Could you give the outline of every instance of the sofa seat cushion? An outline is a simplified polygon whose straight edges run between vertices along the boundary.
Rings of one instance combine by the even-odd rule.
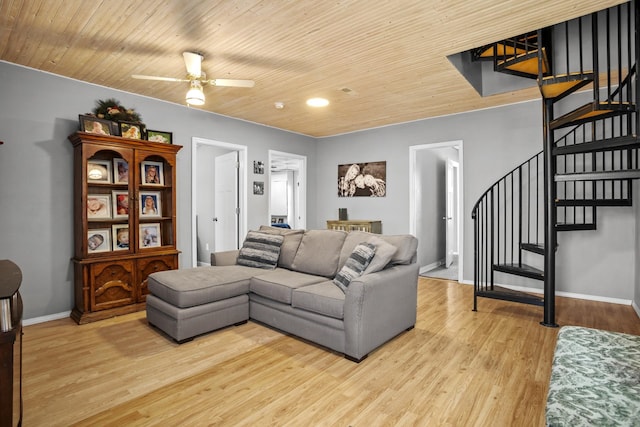
[[[182,308],[191,307],[240,295],[249,292],[249,284],[251,277],[264,271],[263,269],[234,265],[229,266],[201,267],[195,268],[157,272],[148,276],[148,288],[152,294],[172,305]]]
[[[257,294],[283,303],[290,304],[292,292],[294,289],[320,282],[326,280],[325,278],[279,268],[270,272],[257,275],[250,280],[250,291]]]
[[[344,311],[345,293],[340,290],[332,281],[327,280],[322,282],[293,290],[292,295],[292,307],[306,310],[338,319],[344,319]]]

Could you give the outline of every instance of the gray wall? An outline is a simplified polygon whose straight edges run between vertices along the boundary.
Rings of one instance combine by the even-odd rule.
[[[463,140],[462,205],[464,266],[463,280],[470,283],[473,279],[473,224],[470,216],[473,206],[481,194],[502,176],[542,149],[542,108],[540,100],[501,107],[430,119],[320,139],[318,143],[317,188],[318,226],[327,219],[336,218],[338,207],[348,207],[350,219],[382,219],[384,234],[409,233],[409,146],[459,140]],[[636,255],[634,234],[636,218],[632,208],[599,209],[598,231],[562,233],[559,238],[560,245],[557,261],[557,291],[629,300],[633,297],[636,278],[634,260]],[[338,198],[335,183],[338,164],[375,161],[387,160],[387,196],[383,198]],[[502,274],[498,279],[500,283],[542,289],[542,282]]]
[[[464,281],[472,281],[473,234],[470,212],[479,195],[499,178],[518,164],[540,150],[542,138],[541,103],[537,101],[396,125],[316,140],[308,137],[56,76],[0,61],[0,140],[5,142],[0,151],[0,259],[11,259],[23,269],[22,295],[25,301],[25,319],[69,311],[73,305],[73,272],[70,260],[73,250],[72,185],[73,181],[72,148],[66,137],[77,129],[77,115],[92,110],[96,100],[114,97],[124,105],[138,111],[149,128],[173,131],[175,143],[185,146],[178,154],[177,169],[178,245],[181,267],[191,265],[191,137],[198,137],[249,146],[249,165],[255,160],[267,161],[269,149],[304,155],[308,158],[308,195],[307,202],[308,228],[325,228],[327,219],[337,219],[339,206],[348,208],[350,219],[381,219],[385,234],[409,233],[409,146],[462,139],[464,150],[462,190],[464,230]],[[635,208],[601,209],[598,220],[598,232],[561,233],[558,255],[558,291],[625,299],[634,299],[634,288],[639,288],[636,272],[637,245]],[[337,198],[337,164],[387,160],[387,196],[382,198]],[[268,216],[268,197],[254,195],[248,187],[249,230],[263,224]],[[522,282],[506,277],[504,283],[542,286],[536,282]],[[254,180],[249,173],[248,186]]]
[[[73,219],[72,215],[73,149],[66,137],[78,128],[78,115],[91,111],[98,99],[117,98],[124,106],[136,109],[149,128],[173,131],[174,143],[184,146],[177,156],[177,245],[180,253],[180,267],[191,266],[191,140],[194,136],[248,146],[248,160],[267,160],[267,150],[273,149],[307,156],[311,165],[315,164],[316,142],[311,138],[202,111],[72,80],[0,61],[0,140],[5,141],[0,150],[0,259],[12,259],[23,271],[22,295],[24,300],[26,319],[69,311],[73,306],[73,272],[71,260],[73,250]],[[267,196],[254,196],[248,187],[248,226],[253,229],[264,223],[269,214]],[[310,198],[308,202],[308,217],[315,223],[316,199]],[[309,189],[316,186],[315,175],[311,172],[308,176]],[[182,91],[182,87],[178,85],[175,90]]]

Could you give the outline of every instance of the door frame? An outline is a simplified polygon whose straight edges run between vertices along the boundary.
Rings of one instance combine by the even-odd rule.
[[[242,236],[246,235],[248,226],[247,203],[247,169],[248,147],[243,145],[236,144],[196,137],[192,137],[191,158],[192,177],[191,188],[191,199],[192,203],[191,210],[191,219],[192,231],[191,235],[192,259],[192,267],[197,267],[197,211],[196,207],[197,193],[197,151],[198,145],[205,145],[219,147],[239,152],[238,153],[239,164],[238,175],[238,198],[240,210],[238,224],[238,235]]]
[[[300,168],[298,171],[298,178],[299,186],[294,186],[295,192],[295,200],[294,205],[296,210],[295,214],[297,218],[291,226],[293,228],[306,229],[307,219],[306,204],[307,206],[307,156],[274,150],[268,150],[267,181],[269,184],[267,188],[268,211],[267,224],[271,224],[271,208],[270,204],[271,196],[271,168],[273,157],[283,157],[300,161]]]
[[[465,218],[461,214],[463,211],[463,185],[464,181],[463,176],[463,170],[464,161],[462,140],[455,140],[443,142],[417,145],[409,147],[409,155],[410,169],[409,174],[410,178],[409,219],[410,234],[415,236],[417,232],[417,197],[416,193],[417,189],[416,177],[417,173],[417,152],[423,150],[429,150],[450,147],[458,147],[459,153],[458,164],[459,162],[457,186],[457,205],[456,214],[458,219],[457,224],[458,269],[458,281],[463,284],[464,248],[464,240],[462,231],[464,230]]]

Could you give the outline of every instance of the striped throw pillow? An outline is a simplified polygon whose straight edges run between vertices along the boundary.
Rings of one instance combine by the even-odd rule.
[[[342,268],[332,281],[346,294],[347,288],[352,280],[358,277],[362,274],[373,258],[375,256],[376,246],[370,243],[363,242],[356,246]]]
[[[254,231],[249,231],[237,258],[237,264],[240,265],[268,269],[275,269],[279,256],[282,243],[284,239],[282,235],[278,235],[258,232]]]

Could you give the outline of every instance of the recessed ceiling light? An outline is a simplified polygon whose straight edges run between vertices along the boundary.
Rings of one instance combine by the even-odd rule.
[[[329,105],[329,101],[327,99],[321,98],[311,98],[306,101],[306,102],[308,106],[315,107],[324,107],[328,105]]]
[[[278,109],[283,109],[284,107],[284,103],[282,102],[275,102],[274,105],[275,108]]]

